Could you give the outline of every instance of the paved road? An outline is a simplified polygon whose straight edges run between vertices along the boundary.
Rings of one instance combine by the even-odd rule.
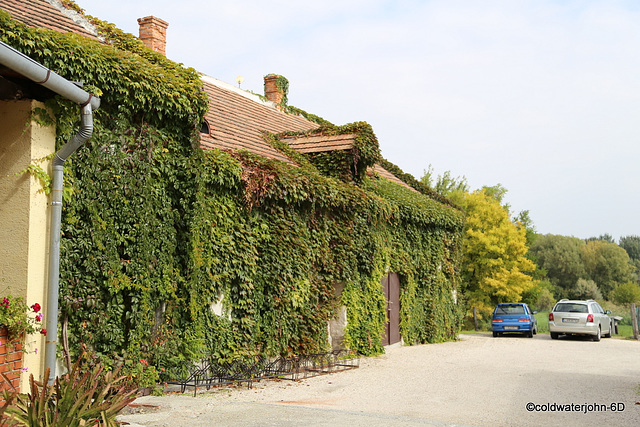
[[[359,369],[299,381],[262,382],[250,389],[242,388],[190,395],[175,395],[139,398],[135,403],[157,407],[138,407],[142,412],[119,417],[132,426],[296,426],[305,425],[328,426],[515,426],[640,426],[640,342],[613,338],[595,342],[580,338],[552,340],[548,335],[539,335],[531,339],[515,336],[496,338],[483,335],[464,335],[456,342],[389,349],[385,355],[363,359]]]

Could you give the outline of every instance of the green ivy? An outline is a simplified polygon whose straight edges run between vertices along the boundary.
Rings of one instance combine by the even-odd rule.
[[[278,138],[289,137],[328,136],[351,134],[355,135],[352,149],[306,154],[305,158],[309,160],[314,167],[325,176],[336,178],[346,182],[352,181],[358,183],[362,182],[369,168],[373,166],[381,160],[378,141],[370,125],[365,122],[357,122],[341,126],[336,126],[327,122],[316,129],[299,132],[288,131],[274,136],[270,141],[275,148],[288,152],[293,151],[284,143],[277,144]],[[300,154],[291,155],[299,161]]]
[[[332,125],[332,123],[316,115],[307,112],[299,108],[292,106],[286,106],[284,110],[288,113],[296,115],[303,117],[308,120],[321,126]]]
[[[385,159],[380,159],[380,165],[384,168],[419,192],[430,197],[431,198],[438,201],[443,204],[453,207],[460,210],[461,208],[452,201],[416,179],[411,175],[404,172],[396,165]]]
[[[50,155],[44,157],[40,159],[34,159],[33,163],[29,164],[26,168],[16,173],[16,175],[21,175],[28,174],[32,176],[37,179],[40,183],[42,188],[37,191],[48,195],[51,191],[51,186],[52,182],[51,178],[47,172],[42,168],[41,163],[46,160],[50,160],[54,155]]]
[[[108,43],[104,44],[70,34],[27,28],[0,11],[0,39],[70,80],[85,81],[85,88],[102,98],[101,108],[95,112],[94,135],[65,165],[65,198],[61,246],[60,318],[68,324],[70,348],[75,355],[88,348],[108,362],[143,358],[160,370],[179,366],[182,361],[210,357],[225,360],[262,355],[291,355],[328,350],[327,323],[341,305],[347,306],[346,343],[364,355],[382,352],[381,335],[385,323],[384,298],[380,282],[387,270],[401,276],[401,334],[407,343],[437,342],[454,338],[460,324],[460,311],[453,298],[459,282],[458,261],[464,216],[456,206],[431,194],[425,195],[366,174],[368,168],[381,161],[377,139],[369,125],[362,122],[337,127],[323,120],[314,132],[329,135],[355,133],[354,148],[345,152],[305,155],[295,152],[279,139],[286,135],[304,135],[309,133],[264,134],[265,140],[297,162],[297,167],[246,152],[201,151],[197,132],[208,104],[197,73],[148,50],[138,40],[109,24],[94,19]],[[58,147],[76,132],[79,113],[77,106],[57,97],[46,102],[56,118]],[[226,310],[223,316],[213,315],[210,307],[221,299]],[[333,293],[338,284],[345,285],[341,298]]]

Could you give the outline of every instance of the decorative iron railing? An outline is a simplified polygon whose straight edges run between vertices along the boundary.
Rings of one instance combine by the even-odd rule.
[[[248,388],[252,388],[253,382],[275,378],[295,380],[342,371],[359,367],[359,355],[349,350],[337,350],[327,353],[314,354],[288,357],[267,358],[260,356],[250,360],[242,360],[229,363],[221,363],[213,361],[205,361],[195,364],[190,362],[184,365],[181,373],[176,372],[168,374],[174,379],[165,382],[169,384],[180,385],[180,391],[184,393],[187,388],[193,387],[195,397],[199,388],[211,388],[225,385],[247,383]]]

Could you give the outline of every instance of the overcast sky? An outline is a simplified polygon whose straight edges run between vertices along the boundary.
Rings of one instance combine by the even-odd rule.
[[[419,179],[431,163],[437,175],[449,170],[455,176],[465,176],[472,189],[499,184],[508,190],[506,198],[514,214],[528,209],[537,232],[588,237],[609,233],[615,238],[640,234],[640,70],[640,3],[636,0],[577,1],[525,0],[321,0],[180,0],[75,0],[85,13],[113,23],[126,32],[138,35],[137,18],[152,15],[169,22],[167,57],[233,85],[237,76],[245,77],[241,88],[263,94],[263,76],[272,72],[287,77],[290,83],[289,104],[340,125],[362,120],[372,124],[384,157]]]

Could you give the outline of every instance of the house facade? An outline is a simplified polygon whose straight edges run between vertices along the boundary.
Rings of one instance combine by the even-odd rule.
[[[457,333],[458,312],[452,295],[457,285],[457,249],[462,228],[462,213],[423,194],[382,167],[376,138],[368,124],[358,123],[335,127],[286,106],[275,75],[266,76],[264,98],[201,73],[198,77],[204,98],[198,128],[188,136],[195,109],[173,117],[154,117],[161,101],[145,109],[147,97],[123,114],[122,99],[101,85],[99,74],[86,69],[82,77],[102,92],[103,108],[97,114],[96,134],[70,167],[73,192],[65,212],[62,242],[61,318],[72,332],[63,339],[75,354],[83,347],[99,353],[151,358],[160,369],[201,349],[222,359],[257,353],[276,354],[349,347],[368,354],[403,340],[409,344],[450,339]],[[57,128],[40,124],[32,113],[52,96],[2,69],[1,125],[13,128],[0,143],[3,170],[0,191],[11,208],[2,211],[4,243],[3,258],[0,270],[12,293],[25,296],[30,303],[46,296],[48,199],[35,175],[15,175],[36,162],[46,171],[47,157],[64,135],[64,119]],[[119,34],[101,32],[80,13],[53,0],[40,0],[26,3],[0,0],[5,24],[76,34],[46,43],[70,43],[99,52],[104,63],[124,64],[147,81],[164,83],[165,75],[180,68],[163,59],[168,23],[155,17],[139,18],[141,41],[154,52],[132,60],[124,47],[117,54],[99,45],[118,46]],[[24,359],[31,372],[42,372],[42,360]],[[189,90],[195,83],[178,70],[176,81]],[[45,62],[50,58],[34,48],[33,55]],[[29,132],[17,134],[30,117]],[[5,27],[4,40],[12,41]]]

